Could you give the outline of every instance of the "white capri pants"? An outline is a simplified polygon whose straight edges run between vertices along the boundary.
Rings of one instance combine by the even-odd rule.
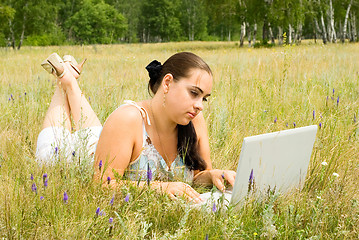
[[[73,159],[90,159],[91,162],[93,162],[93,158],[102,128],[102,126],[95,126],[93,127],[85,128],[75,132],[71,134],[69,130],[63,127],[50,127],[43,129],[40,133],[38,137],[37,143],[36,156],[37,161],[42,164],[53,164],[58,162],[62,160],[65,160],[69,162]]]

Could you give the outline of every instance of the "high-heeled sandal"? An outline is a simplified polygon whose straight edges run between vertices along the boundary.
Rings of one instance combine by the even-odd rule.
[[[84,64],[86,62],[87,58],[85,58],[79,65],[77,62],[75,58],[71,55],[64,55],[63,58],[64,62],[69,62],[70,66],[80,75]]]
[[[53,74],[54,74],[59,78],[63,77],[65,73],[65,69],[63,60],[61,59],[57,53],[52,53],[49,57],[42,62],[41,65],[48,73]]]

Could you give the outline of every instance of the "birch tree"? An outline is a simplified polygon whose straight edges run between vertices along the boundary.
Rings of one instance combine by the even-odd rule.
[[[199,40],[202,38],[206,35],[207,17],[205,13],[204,5],[202,0],[182,0],[181,10],[181,21],[182,27],[189,41]]]
[[[353,2],[353,0],[350,0],[348,4],[347,11],[346,9],[346,14],[345,16],[343,29],[341,41],[343,42],[341,43],[344,43],[346,38],[347,31],[347,27],[350,10]]]

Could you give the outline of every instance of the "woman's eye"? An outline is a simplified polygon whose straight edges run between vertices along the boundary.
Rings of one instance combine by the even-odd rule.
[[[209,100],[207,98],[203,98],[203,101],[206,102]]]
[[[198,96],[198,92],[194,91],[191,91],[191,94],[194,96]]]

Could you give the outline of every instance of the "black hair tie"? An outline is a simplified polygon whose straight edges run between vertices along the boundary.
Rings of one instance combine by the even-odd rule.
[[[153,60],[151,63],[146,66],[146,70],[148,71],[150,79],[156,81],[159,79],[161,73],[162,67],[161,63],[156,60]]]

